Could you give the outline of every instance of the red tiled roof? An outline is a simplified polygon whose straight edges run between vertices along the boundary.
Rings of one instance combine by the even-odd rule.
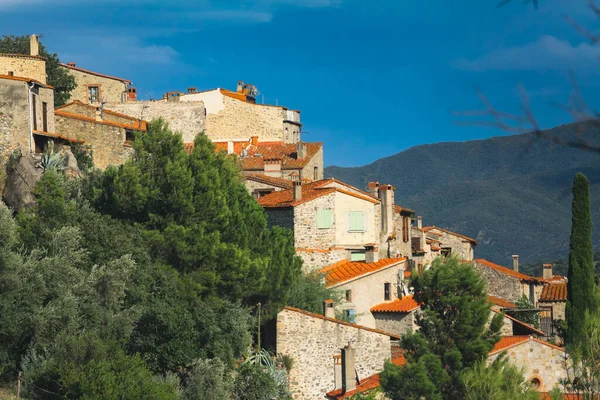
[[[53,86],[48,85],[41,82],[37,80],[31,78],[14,76],[6,75],[1,75],[0,73],[0,79],[4,79],[17,81],[28,82],[34,82],[39,85],[45,88],[54,89]]]
[[[414,210],[404,207],[396,205],[395,204],[394,209],[396,213],[401,213],[414,214],[415,212]]]
[[[357,261],[343,260],[327,266],[319,270],[319,273],[325,274],[327,286],[333,286],[370,273],[378,271],[398,264],[406,261],[406,258],[385,258],[373,263],[369,263],[362,261]]]
[[[333,318],[330,318],[323,315],[314,313],[285,305],[284,309],[287,310],[297,312],[311,317],[320,319],[351,327],[384,335],[394,339],[400,339],[400,336],[396,335],[377,329],[367,327],[360,325],[347,322]]]
[[[504,308],[517,308],[517,305],[509,301],[502,298],[496,296],[488,295],[488,302],[494,305]]]
[[[512,276],[521,280],[531,282],[541,283],[539,279],[521,273],[513,270],[488,261],[484,259],[476,259],[472,262],[474,262],[492,269],[510,276]]]
[[[527,342],[533,341],[560,351],[564,351],[565,349],[554,345],[550,343],[527,335],[521,336],[509,336],[501,337],[499,341],[495,344],[493,348],[489,353],[489,355],[493,355],[497,353]]]
[[[413,299],[413,295],[409,295],[403,297],[390,302],[382,303],[375,306],[370,309],[371,312],[380,312],[403,313],[408,313],[420,307],[418,303]]]
[[[245,179],[266,184],[284,189],[288,189],[292,188],[293,184],[291,180],[284,179],[282,178],[270,177],[266,175],[258,174],[248,174],[244,176]]]
[[[504,313],[504,317],[509,319],[510,320],[514,323],[516,323],[527,330],[533,333],[535,333],[541,336],[546,336],[545,332],[542,331],[529,324],[523,322],[509,315],[505,314]],[[500,312],[492,308],[491,311],[500,314]]]
[[[121,82],[130,84],[132,82],[129,80],[125,79],[107,75],[92,71],[88,70],[75,66],[71,66],[67,64],[61,63],[60,64],[61,66],[70,69],[75,70],[81,72],[90,74],[105,78],[121,81]]]
[[[566,400],[585,400],[585,399],[583,394],[567,393],[561,393],[563,399]],[[541,392],[540,394],[541,396],[540,400],[551,400],[551,397],[549,393],[545,392]],[[595,395],[592,397],[587,399],[590,400],[596,400],[600,399],[600,395]]]
[[[323,142],[311,142],[304,143],[306,147],[306,156],[303,158],[298,158],[296,150],[297,150],[296,144],[292,144],[280,142],[258,142],[258,145],[252,145],[247,147],[247,152],[246,156],[240,158],[240,162],[243,170],[264,170],[264,163],[265,159],[274,159],[281,160],[281,169],[296,169],[303,168],[315,155],[318,151],[322,149]],[[241,151],[235,154],[241,155]]]
[[[540,296],[539,301],[544,302],[565,302],[567,299],[567,282],[560,282],[558,283],[552,283],[546,284],[543,288]]]
[[[37,135],[55,138],[67,141],[74,143],[86,143],[82,140],[68,137],[57,133],[53,133],[37,130],[33,130],[33,133]]]
[[[435,226],[428,226],[423,228],[423,231],[428,232],[431,230],[437,230],[456,236],[464,239],[476,245],[478,244],[476,240],[467,236],[442,228]]]
[[[55,110],[55,116],[61,116],[63,117],[77,119],[89,122],[113,126],[118,127],[125,129],[129,129],[141,131],[147,131],[147,126],[145,121],[134,120],[135,122],[128,124],[118,123],[110,121],[99,121],[94,118],[82,115],[76,114],[71,113],[59,110]]]

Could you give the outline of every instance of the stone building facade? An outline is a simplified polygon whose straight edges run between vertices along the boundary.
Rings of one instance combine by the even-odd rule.
[[[556,387],[560,387],[560,380],[567,378],[564,362],[565,350],[544,341],[527,336],[512,336],[501,338],[489,355],[488,362],[492,362],[505,352],[510,362],[520,367],[524,368],[524,376],[539,392],[548,392]]]
[[[37,81],[44,85],[47,83],[46,66],[46,59],[39,55],[39,40],[37,35],[30,35],[30,54],[8,54],[0,53],[0,75],[28,78],[32,80]]]
[[[397,298],[392,301],[379,304],[370,308],[375,321],[375,328],[400,336],[409,332],[416,332],[419,328],[416,321],[417,314],[420,312],[420,305],[414,300],[412,295],[403,295],[403,298]]]
[[[289,307],[285,307],[277,316],[276,329],[276,350],[278,355],[286,355],[292,358],[294,362],[289,375],[290,389],[295,400],[311,400],[324,398],[327,393],[338,388],[340,380],[335,378],[341,369],[335,364],[340,356],[341,349],[350,343],[355,350],[355,362],[356,376],[363,378],[383,371],[385,361],[391,359],[391,340],[399,338],[377,330],[343,322],[335,319]]]
[[[88,70],[78,67],[75,63],[71,62],[59,65],[70,73],[75,79],[77,86],[71,92],[71,100],[77,100],[83,103],[98,105],[103,102],[118,103],[127,101],[128,97],[128,90],[131,84],[130,80],[111,76]]]
[[[521,299],[523,295],[536,306],[544,284],[541,280],[521,273],[488,261],[483,259],[474,259],[473,264],[474,268],[480,273],[483,279],[487,282],[489,294],[495,296],[505,299],[512,302],[515,302]]]
[[[197,135],[205,131],[206,110],[202,101],[178,102],[171,102],[164,100],[158,100],[156,101],[118,102],[110,102],[104,105],[106,109],[121,113],[137,119],[141,119],[151,121],[158,118],[162,118],[166,121],[173,132],[181,133],[184,143],[192,143]]]

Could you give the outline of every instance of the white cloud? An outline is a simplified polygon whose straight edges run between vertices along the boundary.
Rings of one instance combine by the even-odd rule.
[[[454,68],[477,72],[493,70],[499,71],[518,70],[534,71],[541,70],[564,70],[570,68],[580,70],[600,67],[600,49],[588,43],[581,43],[575,46],[565,40],[561,40],[553,36],[540,36],[536,41],[521,46],[497,49],[475,59],[462,59],[454,60],[451,64]]]

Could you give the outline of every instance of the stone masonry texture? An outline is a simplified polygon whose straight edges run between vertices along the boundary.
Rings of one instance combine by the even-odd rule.
[[[44,58],[38,56],[20,55],[12,55],[0,54],[0,75],[8,75],[10,71],[15,76],[29,78],[33,79],[45,84],[47,83],[46,70],[46,63]]]
[[[88,105],[88,86],[98,86],[100,100],[112,103],[121,102],[127,89],[127,84],[119,80],[103,77],[85,72],[80,71],[65,67],[60,67],[67,70],[75,79],[77,85],[75,89],[71,92],[71,96],[70,100],[78,100]]]
[[[278,314],[277,321],[277,354],[290,356],[294,361],[293,367],[289,374],[290,382],[290,389],[295,400],[304,400],[323,399],[327,392],[335,389],[334,362],[334,356],[340,355],[340,349],[349,344],[356,349],[356,373],[361,379],[383,371],[385,359],[391,359],[391,345],[389,336],[305,314],[294,310],[285,309]]]
[[[482,277],[487,283],[489,294],[495,296],[514,302],[520,299],[522,295],[521,288],[521,284],[519,279],[474,262],[473,265],[476,270],[480,273]]]

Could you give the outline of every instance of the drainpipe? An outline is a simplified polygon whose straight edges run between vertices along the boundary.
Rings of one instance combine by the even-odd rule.
[[[32,97],[30,96],[33,96],[32,89],[34,88],[35,84],[34,82],[30,82],[31,86],[27,85],[28,91],[29,116],[29,129],[30,133],[29,138],[29,149],[30,153],[34,153],[33,142],[33,122]]]

